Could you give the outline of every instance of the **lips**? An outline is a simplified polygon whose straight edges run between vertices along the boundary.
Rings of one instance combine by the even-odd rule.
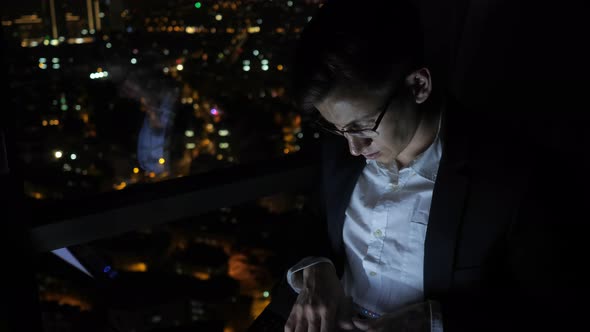
[[[370,160],[377,159],[379,157],[380,153],[379,151],[371,154],[364,154],[364,157],[367,159],[372,159]]]

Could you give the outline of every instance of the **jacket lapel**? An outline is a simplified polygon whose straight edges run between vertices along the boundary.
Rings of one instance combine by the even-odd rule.
[[[470,141],[467,136],[465,128],[461,127],[461,123],[468,123],[457,105],[449,105],[447,113],[444,118],[442,128],[443,150],[433,194],[425,243],[424,264],[424,289],[425,297],[436,298],[448,291],[452,284],[456,248],[458,234],[462,221],[464,209],[469,188],[469,174],[468,149]],[[460,120],[457,113],[462,117]]]

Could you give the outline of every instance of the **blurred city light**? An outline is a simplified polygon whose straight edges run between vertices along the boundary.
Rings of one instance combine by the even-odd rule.
[[[259,26],[251,26],[253,27],[248,27],[247,29],[248,33],[252,34],[257,33],[259,33],[261,29],[260,28]]]
[[[113,188],[116,190],[120,190],[124,189],[127,185],[127,183],[123,181],[124,182],[122,182],[118,184],[113,185]]]
[[[101,71],[103,72],[98,72],[92,73],[89,75],[90,79],[99,79],[108,77],[109,73],[105,71]]]

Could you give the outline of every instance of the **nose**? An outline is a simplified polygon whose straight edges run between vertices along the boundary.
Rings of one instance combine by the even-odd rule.
[[[362,151],[371,144],[372,140],[369,138],[361,138],[350,136],[352,135],[345,134],[345,138],[346,138],[348,143],[350,152],[353,156],[357,156],[361,155]]]

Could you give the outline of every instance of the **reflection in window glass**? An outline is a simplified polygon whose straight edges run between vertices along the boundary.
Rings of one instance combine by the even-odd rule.
[[[141,0],[23,0],[2,3],[2,27],[5,40],[12,105],[17,108],[20,124],[19,146],[26,178],[25,195],[35,199],[61,199],[114,190],[120,190],[137,183],[151,182],[203,172],[236,163],[256,162],[298,152],[305,147],[305,122],[291,104],[286,90],[290,56],[301,29],[311,18],[321,1],[237,1]]]
[[[68,248],[79,263],[84,266],[84,272],[50,253],[42,257],[38,276],[45,328],[50,332],[52,327],[61,326],[60,331],[150,331],[160,328],[190,327],[197,331],[245,331],[271,300],[271,288],[285,271],[288,259],[295,242],[304,238],[309,242],[313,235],[305,232],[304,222],[314,223],[314,215],[310,213],[308,196],[299,194],[280,194],[233,207],[216,210],[206,214],[162,226],[143,229],[118,236]],[[88,277],[86,271],[95,277]]]

